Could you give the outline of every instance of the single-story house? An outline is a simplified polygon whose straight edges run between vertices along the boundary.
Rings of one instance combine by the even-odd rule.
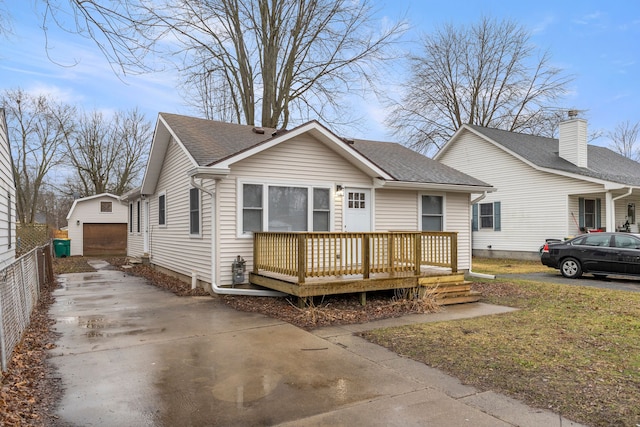
[[[447,266],[449,274],[470,269],[470,205],[472,196],[494,191],[492,186],[394,143],[342,139],[314,120],[290,130],[279,130],[227,123],[160,112],[142,185],[121,198],[129,203],[128,256],[144,258],[156,267],[203,287],[216,290],[245,282],[291,293],[294,285],[308,284],[328,274],[335,278],[350,279],[350,289],[371,290],[363,282],[373,285],[375,275],[392,274],[396,283],[377,283],[378,289],[396,285],[401,274],[413,275],[424,264]],[[243,267],[251,274],[243,276],[238,268]],[[411,264],[420,255],[424,260]]]
[[[569,119],[560,123],[558,139],[541,137],[472,125],[463,125],[433,158],[438,161],[492,184],[497,190],[473,205],[473,254],[482,256],[535,258],[546,239],[562,239],[595,230],[616,231],[628,227],[629,231],[638,232],[639,219],[636,215],[636,207],[640,201],[640,164],[607,148],[587,144],[587,121],[572,114]]]
[[[118,196],[107,193],[103,193],[74,200],[67,216],[68,226],[68,236],[70,240],[70,256],[88,256],[125,255],[127,250],[127,235],[128,213],[127,204],[120,201]]]
[[[8,136],[8,130],[5,113],[4,109],[0,108],[0,269],[4,268],[15,259],[16,249],[15,197],[16,193],[12,164],[12,160],[11,149]]]

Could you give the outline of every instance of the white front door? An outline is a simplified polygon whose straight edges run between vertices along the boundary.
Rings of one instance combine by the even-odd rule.
[[[353,188],[345,188],[344,192],[345,202],[344,231],[349,232],[367,232],[371,231],[371,189]]]

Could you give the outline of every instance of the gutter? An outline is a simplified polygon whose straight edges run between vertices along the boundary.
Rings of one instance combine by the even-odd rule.
[[[277,291],[267,290],[249,289],[227,288],[216,285],[216,279],[219,275],[217,270],[219,269],[217,257],[218,251],[220,246],[219,241],[219,235],[218,231],[219,227],[217,212],[219,211],[218,200],[216,196],[216,191],[221,177],[217,175],[214,179],[215,191],[204,188],[201,183],[196,182],[195,177],[196,173],[190,176],[191,185],[208,194],[211,196],[211,252],[211,280],[210,289],[206,289],[212,296],[217,294],[274,297],[286,296],[286,294]],[[192,276],[192,284],[198,280],[195,271]]]
[[[473,272],[471,269],[472,259],[472,240],[473,230],[470,233],[469,245],[470,261],[470,268],[467,274],[471,277],[475,277],[489,279],[494,279],[497,277],[494,275],[486,274]],[[486,190],[484,193],[475,199],[470,202],[470,205],[476,204],[485,198],[487,194]]]

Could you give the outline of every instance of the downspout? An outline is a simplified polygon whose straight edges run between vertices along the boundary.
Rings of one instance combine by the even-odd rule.
[[[220,178],[215,178],[214,187],[214,192],[203,187],[201,183],[197,183],[194,176],[191,176],[191,185],[208,194],[211,196],[211,286],[207,291],[212,295],[216,294],[276,297],[286,296],[286,294],[276,291],[266,290],[227,288],[218,286],[216,282],[218,275],[218,264],[217,255],[219,247],[219,236],[218,232],[219,226],[217,214],[219,210],[218,201],[216,194]],[[194,274],[192,281],[198,281]]]
[[[489,279],[495,279],[497,276],[488,274],[481,273],[477,273],[472,271],[472,243],[473,229],[470,233],[469,244],[470,266],[468,273],[469,277],[475,277]],[[475,199],[470,202],[470,205],[473,205],[479,202],[485,198],[487,194],[486,190],[484,193]]]

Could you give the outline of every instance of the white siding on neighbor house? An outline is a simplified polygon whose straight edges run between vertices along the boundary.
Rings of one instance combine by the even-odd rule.
[[[306,134],[293,140],[284,142],[270,149],[232,165],[230,176],[221,182],[218,193],[220,197],[220,239],[221,253],[219,257],[220,273],[218,285],[231,285],[231,264],[238,254],[247,261],[247,270],[252,269],[253,251],[252,236],[238,236],[238,231],[243,225],[238,223],[239,212],[237,207],[238,193],[242,189],[237,185],[242,182],[261,183],[270,183],[280,185],[301,185],[328,186],[333,193],[336,184],[354,187],[372,188],[372,179],[356,168],[342,157],[314,138]],[[342,198],[336,195],[333,200],[333,227],[330,231],[342,231]],[[377,223],[374,217],[372,224]]]
[[[152,263],[184,275],[191,276],[194,271],[199,280],[211,282],[211,196],[202,192],[200,201],[201,219],[200,223],[201,235],[197,236],[190,236],[189,190],[191,186],[187,171],[194,167],[186,154],[176,142],[171,141],[166,153],[161,173],[157,183],[155,193],[149,198],[150,206],[150,234],[149,251]],[[165,213],[166,225],[159,225],[158,208],[158,194],[164,194],[166,198],[166,209]],[[205,187],[212,188],[211,182],[205,181]]]
[[[11,263],[15,258],[16,236],[16,229],[15,224],[16,220],[15,203],[16,194],[11,162],[10,147],[8,137],[8,131],[5,126],[4,111],[0,109],[0,269]]]
[[[482,229],[473,233],[473,249],[488,249],[518,252],[537,252],[545,238],[562,238],[571,234],[574,229],[571,213],[578,217],[577,200],[575,208],[569,205],[568,194],[591,194],[602,190],[601,186],[576,179],[539,171],[491,144],[469,132],[464,132],[456,142],[438,159],[443,163],[494,186],[497,190],[478,203],[501,202],[501,231]]]
[[[127,223],[128,207],[126,203],[120,201],[116,198],[109,196],[103,196],[84,200],[78,198],[68,220],[68,236],[70,240],[70,256],[79,256],[83,255],[83,224],[88,223],[100,224],[109,223]],[[112,212],[101,212],[101,202],[112,202]]]
[[[127,255],[133,257],[141,257],[144,253],[144,228],[145,224],[144,211],[144,200],[137,198],[129,203],[127,206],[127,217],[128,221],[127,228]],[[140,205],[140,229],[138,232],[138,208],[137,210],[138,202]],[[133,221],[129,223],[131,216],[129,210],[132,207],[132,217]]]

